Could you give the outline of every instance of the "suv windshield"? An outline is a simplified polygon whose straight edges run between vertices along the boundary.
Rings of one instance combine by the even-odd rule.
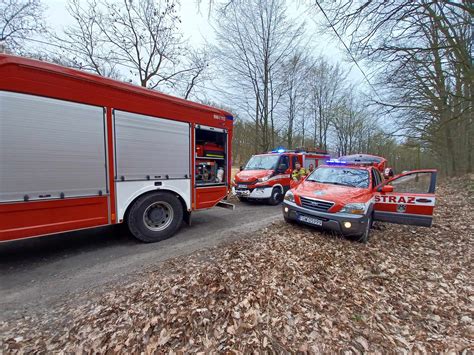
[[[269,169],[275,170],[276,168],[277,163],[279,159],[279,155],[256,155],[251,158],[246,165],[244,169],[245,170],[271,170]]]
[[[360,188],[368,188],[369,184],[369,175],[367,170],[351,168],[322,167],[315,170],[305,181],[312,181],[322,183],[332,184],[339,185],[348,186]]]

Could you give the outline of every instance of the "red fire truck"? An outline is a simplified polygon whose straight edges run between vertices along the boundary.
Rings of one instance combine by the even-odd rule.
[[[331,158],[325,151],[293,150],[278,149],[264,154],[254,155],[235,177],[233,187],[233,192],[241,201],[254,200],[261,200],[268,201],[269,204],[275,205],[281,202],[285,193],[290,187],[291,177],[291,173],[298,161],[304,169],[309,169],[311,165],[315,168]]]
[[[67,68],[19,57],[0,55],[0,242],[125,222],[134,236],[147,243],[167,238],[175,233],[183,221],[190,222],[191,212],[216,206],[230,191],[230,164],[233,117],[225,111],[170,96],[147,89]]]

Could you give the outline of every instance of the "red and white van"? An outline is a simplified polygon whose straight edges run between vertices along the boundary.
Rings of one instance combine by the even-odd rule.
[[[290,188],[291,174],[297,162],[303,167],[308,170],[311,166],[315,168],[331,158],[325,151],[292,150],[279,149],[267,153],[254,155],[235,177],[233,185],[233,192],[241,201],[254,200],[262,200],[274,205],[280,203],[286,191]]]
[[[321,166],[295,187],[288,191],[284,197],[283,212],[284,219],[289,222],[298,222],[331,230],[346,235],[358,236],[362,242],[367,242],[372,222],[376,220],[394,223],[424,226],[431,226],[435,202],[436,170],[419,170],[406,172],[385,182],[377,166],[363,164],[353,164],[329,161],[327,165]]]
[[[155,91],[72,69],[28,59],[0,54],[0,242],[120,223],[126,223],[133,234],[142,241],[151,242],[170,237],[180,226],[183,220],[190,222],[191,211],[210,208],[218,204],[230,191],[231,165],[230,161],[233,120],[232,115],[222,110],[166,95]]]

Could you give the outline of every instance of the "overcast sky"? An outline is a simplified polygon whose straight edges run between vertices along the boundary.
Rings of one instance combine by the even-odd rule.
[[[305,5],[304,6],[299,2],[289,0],[288,5],[289,17],[306,23],[309,50],[311,50],[315,56],[323,55],[333,62],[340,62],[343,66],[351,71],[349,78],[352,82],[365,86],[362,75],[354,65],[354,64],[347,61],[347,56],[341,44],[333,35],[333,33],[321,34],[319,23],[324,23],[324,19],[317,9],[314,7],[310,9]],[[212,1],[202,0],[199,7],[197,0],[182,0],[178,12],[182,20],[181,29],[185,37],[191,45],[198,48],[205,45],[206,41],[209,43],[213,43],[214,33],[209,16],[209,5]],[[48,25],[59,33],[64,26],[72,23],[72,19],[66,9],[66,0],[42,0],[47,8],[45,13]],[[199,89],[206,92],[205,96],[210,100],[218,102],[223,100],[218,94],[219,88],[218,79],[206,84]],[[219,0],[213,0],[214,6]]]

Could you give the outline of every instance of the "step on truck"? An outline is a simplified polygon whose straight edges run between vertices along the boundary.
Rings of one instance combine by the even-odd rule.
[[[263,154],[253,155],[245,166],[242,166],[240,170],[236,175],[233,182],[233,194],[237,196],[240,201],[256,200],[265,201],[272,205],[276,205],[282,201],[284,194],[290,189],[291,174],[297,162],[307,170],[314,169],[331,158],[326,151],[318,150],[293,150],[277,149]]]
[[[230,164],[233,116],[225,111],[163,94],[155,91],[76,70],[42,62],[8,55],[0,55],[0,242],[122,223],[126,224],[135,237],[145,242],[154,242],[170,237],[178,230],[183,221],[190,222],[192,211],[210,208],[217,205],[230,191],[231,168]]]

